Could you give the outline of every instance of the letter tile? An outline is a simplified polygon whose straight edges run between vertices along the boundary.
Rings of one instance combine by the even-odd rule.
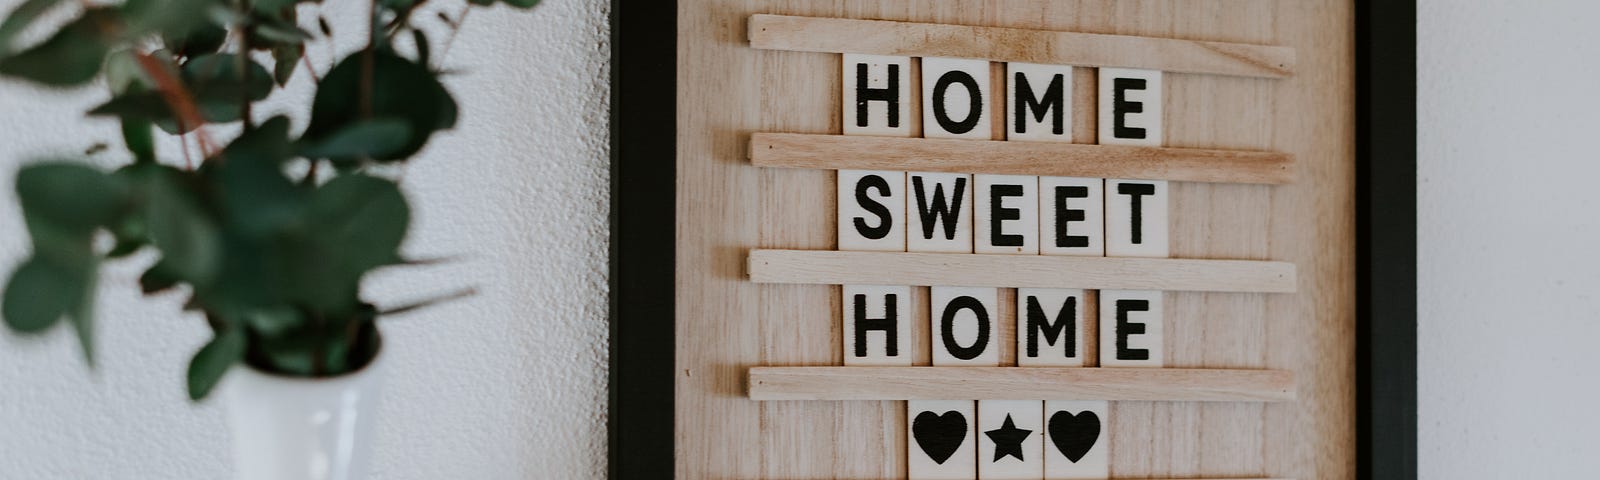
[[[1103,180],[1098,178],[1058,177],[1040,177],[1039,198],[1040,253],[1046,255],[1105,256],[1105,236]]]
[[[921,66],[922,111],[924,138],[951,138],[990,139],[994,136],[992,115],[990,111],[993,99],[990,86],[991,70],[989,61],[979,60],[943,58],[923,58]]]
[[[971,175],[950,173],[910,172],[908,176],[907,195],[907,252],[973,253],[973,206],[974,188]]]
[[[1084,289],[1018,288],[1017,293],[1016,327],[1017,337],[1017,365],[1025,367],[1045,366],[1080,367],[1085,363],[1084,353],[1085,321]]]
[[[932,286],[930,290],[930,325],[932,349],[932,363],[937,366],[1000,366],[999,332],[997,326],[999,311],[998,306],[999,292],[998,288]]]
[[[1045,402],[1044,417],[1045,478],[1051,480],[1084,480],[1109,478],[1109,425],[1108,418],[1109,404],[1105,401],[1071,401],[1051,400]]]
[[[978,404],[978,478],[986,480],[1039,480],[1043,478],[1045,460],[1043,443],[1045,430],[1043,412],[1043,402],[1036,400],[980,400]]]
[[[838,251],[905,251],[905,172],[891,171],[838,170]]]
[[[1006,65],[1007,140],[1072,142],[1072,84],[1073,70],[1071,66],[1034,64],[1011,62]]]
[[[1117,145],[1161,146],[1163,142],[1162,114],[1163,94],[1161,71],[1117,68],[1100,68],[1098,80],[1098,138],[1100,144]]]
[[[977,196],[974,200],[974,249],[975,253],[1038,255],[1039,251],[1039,222],[1038,177],[1019,175],[974,175]]]
[[[907,402],[907,440],[908,478],[915,480],[969,480],[976,477],[977,425],[975,411],[975,402],[968,400],[912,400]]]
[[[908,137],[912,135],[910,106],[912,102],[911,91],[911,57],[852,54],[843,54],[842,78],[843,82],[842,109],[845,134]]]
[[[849,366],[912,366],[911,319],[913,312],[910,306],[911,287],[905,286],[843,285],[843,305],[844,365]]]
[[[1101,367],[1162,367],[1164,363],[1164,330],[1163,293],[1159,291],[1125,290],[1101,290],[1099,310],[1099,343],[1100,363]]]

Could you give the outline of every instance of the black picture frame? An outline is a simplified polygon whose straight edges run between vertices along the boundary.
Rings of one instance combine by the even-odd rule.
[[[676,138],[676,64],[677,0],[613,1],[611,13],[611,170],[609,343],[608,470],[610,479],[671,479],[674,474],[675,257],[675,242],[660,240],[675,238]]]
[[[612,82],[612,188],[610,272],[610,375],[608,417],[609,479],[671,479],[674,473],[674,330],[675,246],[658,239],[675,237],[675,203],[659,199],[675,198],[677,1],[673,0],[613,1],[611,14]],[[1416,314],[1416,9],[1414,0],[1356,0],[1357,242],[1357,478],[1375,480],[1415,479],[1417,475]]]
[[[1415,479],[1417,475],[1416,120],[1416,0],[1356,0],[1357,241],[1357,478],[1375,480]]]

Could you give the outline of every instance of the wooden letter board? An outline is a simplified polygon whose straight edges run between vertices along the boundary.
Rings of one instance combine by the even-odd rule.
[[[683,479],[907,479],[907,399],[1111,400],[1106,430],[1110,478],[1351,478],[1356,456],[1355,66],[1352,3],[1332,1],[854,1],[850,2],[679,0],[677,23],[674,476]],[[1169,180],[1169,259],[838,251],[837,169],[919,171]],[[989,90],[1004,93],[1004,62],[1071,65],[1071,143],[1004,142],[1004,103],[995,103],[993,140],[923,139],[921,84],[911,89],[910,138],[842,136],[841,53],[985,59],[995,68]],[[1163,290],[1163,369],[1017,368],[1016,287]],[[910,366],[844,367],[841,324],[842,284],[910,285]],[[998,367],[931,367],[929,284],[997,288]],[[1096,75],[1100,66],[1162,70],[1160,147],[1099,145]],[[918,60],[903,79],[918,82]],[[1089,334],[1083,341],[1092,352],[1100,337]],[[1098,318],[1091,295],[1085,319]]]

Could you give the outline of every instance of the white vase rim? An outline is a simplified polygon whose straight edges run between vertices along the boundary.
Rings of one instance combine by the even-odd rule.
[[[287,375],[262,370],[242,361],[238,364],[243,367],[242,370],[259,377],[276,381],[308,383],[320,383],[355,378],[375,370],[375,366],[384,358],[384,350],[381,340],[376,352],[364,365],[357,369],[333,376],[299,376]]]

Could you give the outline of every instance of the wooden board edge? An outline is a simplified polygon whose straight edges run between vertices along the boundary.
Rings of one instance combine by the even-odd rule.
[[[1140,179],[1220,183],[1291,184],[1295,176],[1293,155],[1282,152],[1013,141],[910,138],[755,132],[751,135],[748,157],[754,166],[788,168],[922,171],[961,173]]]
[[[1293,293],[1297,290],[1295,265],[1288,262],[1237,260],[978,254],[963,254],[755,249],[748,253],[746,271],[751,281],[758,283],[936,285],[1015,288],[1023,287],[1228,292]]]
[[[960,400],[964,399],[1023,400],[1194,401],[1209,402],[1291,402],[1297,397],[1293,372],[1285,370],[1196,369],[1174,368],[992,367],[848,367],[832,366],[776,367],[750,367],[747,376],[747,393],[752,400],[763,401],[809,400],[814,401],[871,400]]]
[[[894,21],[754,14],[747,21],[747,38],[752,48],[811,52],[966,58],[1077,66],[1138,68],[1172,72],[1274,78],[1286,78],[1294,74],[1295,50],[1290,47],[1136,36]],[[1017,44],[1049,45],[1053,48],[1020,51],[1007,46]]]

